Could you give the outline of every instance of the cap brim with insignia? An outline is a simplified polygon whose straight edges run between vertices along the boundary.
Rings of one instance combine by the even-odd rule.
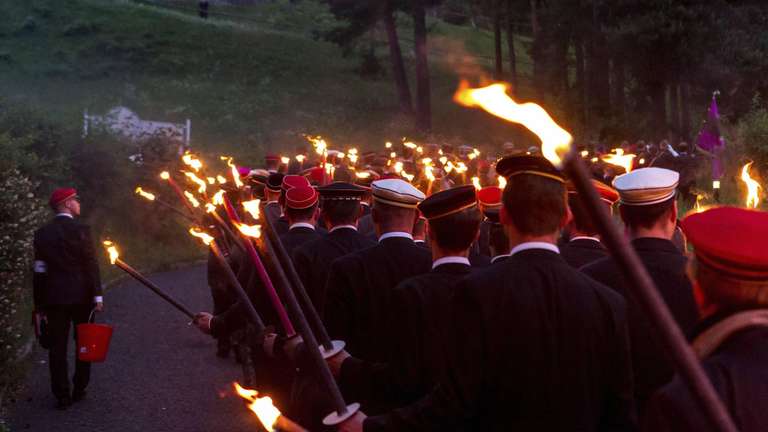
[[[497,161],[496,166],[496,172],[500,175],[508,179],[512,178],[519,175],[533,175],[559,182],[564,184],[565,180],[561,172],[544,157],[523,154],[513,155],[504,157]]]
[[[327,185],[316,188],[322,201],[344,201],[353,200],[360,201],[367,192],[367,189],[350,183],[342,182],[334,182]]]
[[[764,212],[733,207],[719,207],[686,216],[680,224],[688,240],[693,246],[698,261],[719,273],[739,280],[756,281],[768,280],[768,255],[765,251],[765,245],[768,241],[768,213]]]
[[[643,206],[661,203],[669,200],[675,197],[677,188],[679,181],[679,173],[663,168],[651,167],[638,169],[616,177],[613,182],[613,187],[618,191],[620,204],[630,206]]]
[[[416,209],[419,202],[423,201],[425,197],[424,193],[419,190],[409,183],[400,179],[381,179],[373,182],[371,188],[374,201],[384,204],[403,208]]]
[[[418,204],[418,208],[421,213],[427,220],[434,221],[460,212],[469,209],[477,207],[477,194],[474,185],[465,185],[441,191],[431,195]]]

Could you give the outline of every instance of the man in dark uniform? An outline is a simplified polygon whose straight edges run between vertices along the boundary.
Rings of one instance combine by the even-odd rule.
[[[281,208],[281,215],[274,224],[275,232],[280,236],[288,232],[290,224],[286,215],[285,216],[286,208],[286,192],[294,187],[305,186],[310,186],[310,184],[306,177],[298,175],[287,175],[282,177],[281,186],[281,191],[279,199],[279,204]]]
[[[103,301],[99,270],[89,227],[73,220],[80,215],[80,203],[74,188],[60,188],[52,194],[49,203],[56,215],[53,220],[34,233],[34,270],[33,281],[35,313],[47,319],[50,340],[49,359],[52,392],[57,399],[59,409],[66,409],[73,401],[79,401],[85,397],[90,375],[90,363],[77,360],[73,380],[74,387],[71,393],[68,373],[67,350],[71,326],[92,321],[92,311],[103,311]]]
[[[280,240],[283,245],[288,256],[292,257],[295,250],[302,245],[322,237],[316,230],[316,222],[318,215],[318,193],[312,186],[299,186],[291,189],[286,192],[286,209],[285,214],[289,223],[289,231],[279,236]]]
[[[363,212],[358,223],[358,232],[363,235],[375,238],[376,235],[374,225],[371,216],[371,207],[372,195],[370,191],[372,182],[379,179],[379,174],[371,170],[369,170],[356,172],[356,184],[366,188],[368,191],[361,200],[361,204],[363,208]]]
[[[597,231],[587,210],[572,182],[568,182],[567,186],[568,194],[568,202],[572,215],[572,219],[567,228],[569,236],[569,241],[560,247],[561,255],[569,265],[577,269],[608,256],[608,251],[600,241]],[[618,199],[618,193],[612,188],[594,179],[593,184],[604,204],[608,206],[609,211]]]
[[[283,212],[281,201],[282,182],[284,175],[280,173],[273,173],[268,176],[265,186],[265,203],[262,210],[265,216],[272,222],[273,226],[276,226],[278,220],[282,216]]]
[[[431,393],[415,403],[380,416],[366,418],[364,413],[357,413],[339,428],[344,431],[438,431],[469,424],[471,430],[496,431],[527,430],[570,430],[589,431],[633,429],[632,380],[624,301],[619,295],[575,270],[560,257],[555,243],[559,232],[567,221],[566,193],[562,176],[546,159],[535,156],[510,156],[498,161],[496,171],[508,178],[500,217],[510,240],[511,256],[505,261],[474,273],[456,285],[451,303],[450,324],[443,332],[446,337],[446,372]]]
[[[321,202],[321,213],[328,229],[328,234],[296,248],[293,257],[296,269],[318,313],[322,316],[326,301],[325,285],[332,262],[336,259],[353,252],[373,246],[375,242],[364,236],[357,231],[357,221],[361,214],[360,198],[367,192],[364,188],[352,184],[338,182],[317,188]]]
[[[489,186],[483,188],[477,192],[478,198],[478,205],[485,218],[481,225],[479,244],[483,245],[482,236],[485,228],[486,241],[491,264],[503,261],[509,257],[509,241],[500,222],[499,216],[501,207],[502,189],[496,186]]]
[[[696,298],[702,318],[695,330],[692,346],[710,380],[729,412],[738,430],[744,432],[765,431],[768,424],[768,367],[768,296],[768,256],[765,252],[765,245],[768,240],[768,213],[737,208],[721,207],[690,215],[680,223],[696,253],[690,267],[690,274],[695,282]],[[689,431],[706,432],[715,430],[679,376],[655,393],[648,403],[642,430],[656,432]]]
[[[686,274],[687,259],[671,241],[677,221],[676,188],[679,176],[676,172],[660,168],[642,168],[617,177],[613,182],[620,195],[620,213],[629,233],[633,247],[652,278],[684,334],[690,333],[698,318],[691,284]],[[582,268],[583,273],[612,288],[627,299],[631,346],[635,380],[635,395],[639,414],[653,392],[673,378],[673,365],[664,352],[650,321],[642,312],[640,307],[629,294],[622,272],[612,258],[605,258]]]
[[[400,283],[393,291],[390,322],[392,326],[390,339],[392,343],[386,364],[373,364],[356,359],[345,352],[333,357],[329,362],[335,375],[339,376],[340,385],[353,399],[362,401],[373,400],[373,405],[390,408],[406,405],[413,402],[429,392],[444,369],[443,333],[448,324],[449,300],[452,294],[452,287],[464,277],[470,274],[469,248],[477,237],[481,216],[477,206],[477,200],[474,186],[470,185],[438,192],[422,201],[418,207],[428,222],[429,241],[433,260],[432,269],[429,273],[412,277]],[[368,412],[372,411],[370,405],[364,408]]]
[[[324,316],[330,336],[347,342],[347,351],[360,359],[372,361],[385,361],[390,350],[386,338],[390,333],[389,322],[391,293],[395,286],[403,280],[416,275],[428,272],[431,266],[430,252],[414,243],[411,232],[418,216],[416,205],[424,199],[424,194],[409,183],[398,179],[377,180],[372,185],[373,203],[372,216],[379,238],[378,244],[340,258],[333,262],[326,285],[327,301]]]

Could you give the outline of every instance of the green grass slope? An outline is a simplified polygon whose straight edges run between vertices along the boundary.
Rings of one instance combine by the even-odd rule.
[[[301,133],[324,134],[342,146],[374,147],[386,140],[413,134],[409,120],[398,115],[394,85],[389,76],[366,80],[356,73],[360,59],[343,57],[339,48],[312,36],[333,24],[333,18],[319,1],[305,0],[294,6],[283,0],[250,7],[213,7],[219,13],[206,22],[196,17],[193,9],[167,9],[121,0],[33,0],[6,4],[0,23],[0,96],[35,104],[76,125],[81,121],[82,112],[101,113],[118,104],[127,106],[146,119],[182,122],[189,117],[193,122],[193,145],[210,150],[221,150],[243,157],[257,157],[267,150],[293,149]],[[487,140],[502,141],[510,129],[481,113],[457,107],[450,99],[461,75],[474,78],[485,73],[492,50],[492,37],[488,32],[434,21],[429,23],[433,86],[434,133],[439,137],[481,145]],[[412,34],[408,17],[398,17],[405,59],[411,67]],[[523,71],[529,62],[522,41],[517,49]],[[379,46],[380,60],[387,71],[389,66],[385,47]],[[189,8],[196,2],[178,3],[173,5]]]

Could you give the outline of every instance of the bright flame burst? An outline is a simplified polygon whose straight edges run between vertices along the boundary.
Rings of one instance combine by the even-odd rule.
[[[632,169],[633,163],[633,159],[637,156],[633,154],[624,154],[624,150],[620,148],[615,148],[617,149],[613,149],[613,154],[606,155],[601,159],[606,163],[621,167],[625,169],[625,173],[629,173]]]
[[[274,431],[276,423],[281,415],[281,412],[274,406],[270,397],[257,397],[258,393],[256,390],[246,389],[242,387],[237,383],[233,384],[238,395],[250,402],[249,407],[250,410],[255,413],[262,425],[269,431]]]
[[[227,181],[225,177],[221,175],[217,175],[216,179],[219,184],[225,184]]]
[[[188,152],[182,156],[182,160],[184,164],[192,168],[195,172],[199,172],[203,165],[201,161],[193,155]]]
[[[295,156],[296,161],[300,162],[298,163],[303,163],[303,162],[306,158],[306,156],[301,154]]]
[[[281,163],[285,165],[288,165],[290,162],[290,158],[288,157],[283,156],[282,158],[281,156]]]
[[[194,227],[193,227],[189,229],[189,233],[193,236],[201,239],[201,241],[206,245],[210,245],[212,241],[213,243],[214,238],[198,228]]]
[[[307,136],[307,140],[311,142],[315,150],[318,155],[327,155],[327,144],[325,140],[320,136],[315,137]]]
[[[227,161],[227,164],[230,168],[231,173],[233,180],[235,184],[238,189],[243,187],[243,183],[240,179],[239,173],[232,157],[221,156],[221,159]]]
[[[506,94],[507,85],[500,83],[481,88],[471,89],[466,81],[462,81],[454,97],[455,102],[468,107],[478,106],[490,113],[511,122],[518,123],[524,126],[539,137],[542,142],[542,155],[558,167],[562,161],[561,154],[565,154],[570,148],[572,137],[568,132],[558,125],[546,111],[538,105],[533,103],[527,103],[519,104]]]
[[[472,183],[476,189],[477,190],[481,190],[482,188],[479,177],[475,176],[471,178]]]
[[[370,177],[371,175],[371,173],[367,171],[361,171],[363,172],[358,172],[356,173],[356,177],[360,179],[366,179]]]
[[[695,207],[695,212],[698,212],[696,213],[703,211],[703,206],[702,208],[701,201],[703,200],[704,196],[701,194],[697,194],[696,198]]]
[[[242,202],[244,209],[249,213],[250,213],[254,220],[258,220],[260,216],[260,210],[259,206],[260,202],[259,198],[254,200],[246,201]]]
[[[207,186],[206,182],[195,175],[194,173],[185,171],[184,173],[186,177],[190,179],[190,180],[198,185],[198,189],[197,191],[202,194],[206,192]]]
[[[224,195],[225,191],[221,188],[212,198],[211,200],[214,205],[223,205],[224,203]]]
[[[502,189],[505,189],[507,182],[506,178],[500,175],[497,178],[499,187]]]
[[[235,225],[241,233],[248,237],[259,238],[261,237],[261,232],[260,225],[248,225],[236,222],[234,222]]]
[[[169,180],[170,179],[170,175],[168,171],[164,171],[160,173],[160,175],[161,179],[165,180]]]
[[[762,187],[756,180],[752,179],[749,173],[749,170],[753,162],[748,162],[742,169],[741,176],[741,180],[746,184],[748,193],[746,199],[746,207],[751,208],[757,208],[760,200],[758,190]]]
[[[183,191],[185,196],[192,206],[196,208],[200,206],[200,205],[199,201],[195,198],[193,194],[187,191]]]
[[[144,191],[139,185],[135,190],[135,193],[149,200],[155,200],[156,196],[153,194],[149,192]]]
[[[110,262],[113,266],[114,265],[119,257],[119,253],[114,242],[108,240],[104,240],[103,243],[109,256]]]

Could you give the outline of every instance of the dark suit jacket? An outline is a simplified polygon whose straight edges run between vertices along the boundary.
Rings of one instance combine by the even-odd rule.
[[[296,249],[304,244],[312,241],[321,238],[321,234],[314,229],[305,227],[294,227],[296,228],[290,229],[279,237],[281,242],[283,245],[288,256],[292,257],[295,250]]]
[[[324,316],[331,337],[346,341],[348,351],[354,356],[364,360],[375,361],[385,361],[389,354],[389,345],[386,341],[390,331],[390,302],[393,289],[402,281],[410,277],[428,272],[431,268],[431,255],[429,251],[417,245],[410,239],[396,237],[383,240],[374,246],[353,253],[333,261],[326,284],[327,300]]]
[[[365,236],[371,236],[376,239],[376,234],[375,229],[370,212],[364,215],[359,219],[358,224],[358,232]]]
[[[34,253],[35,265],[33,279],[34,301],[35,307],[43,309],[47,306],[54,305],[93,304],[95,296],[102,295],[99,267],[94,250],[90,227],[65,216],[58,216],[50,222],[36,231],[34,235]]]
[[[608,252],[601,242],[590,239],[581,238],[569,241],[560,247],[560,253],[564,260],[575,269],[579,269],[584,266],[608,256]]]
[[[587,275],[613,289],[624,296],[627,301],[631,344],[635,379],[635,394],[639,412],[643,412],[645,402],[659,387],[669,382],[674,372],[673,365],[666,355],[648,317],[640,311],[640,307],[629,293],[628,288],[618,267],[612,258],[605,258],[580,269]],[[693,295],[692,286],[686,274],[687,260],[671,241],[657,238],[640,238],[632,241],[632,245],[635,249],[684,334],[690,333],[698,320],[698,311]]]
[[[632,430],[634,426],[631,365],[627,332],[625,302],[618,294],[573,269],[556,253],[538,248],[519,252],[503,262],[478,271],[457,284],[451,302],[450,325],[442,332],[446,337],[446,372],[431,393],[415,403],[382,416],[368,417],[363,424],[366,431],[439,431],[465,424],[471,425],[471,430],[494,431],[603,431]]]
[[[377,244],[351,228],[341,228],[327,234],[327,235],[308,242],[295,249],[293,259],[296,269],[318,313],[322,316],[326,301],[326,283],[331,265],[336,259],[353,252],[376,245]]]

